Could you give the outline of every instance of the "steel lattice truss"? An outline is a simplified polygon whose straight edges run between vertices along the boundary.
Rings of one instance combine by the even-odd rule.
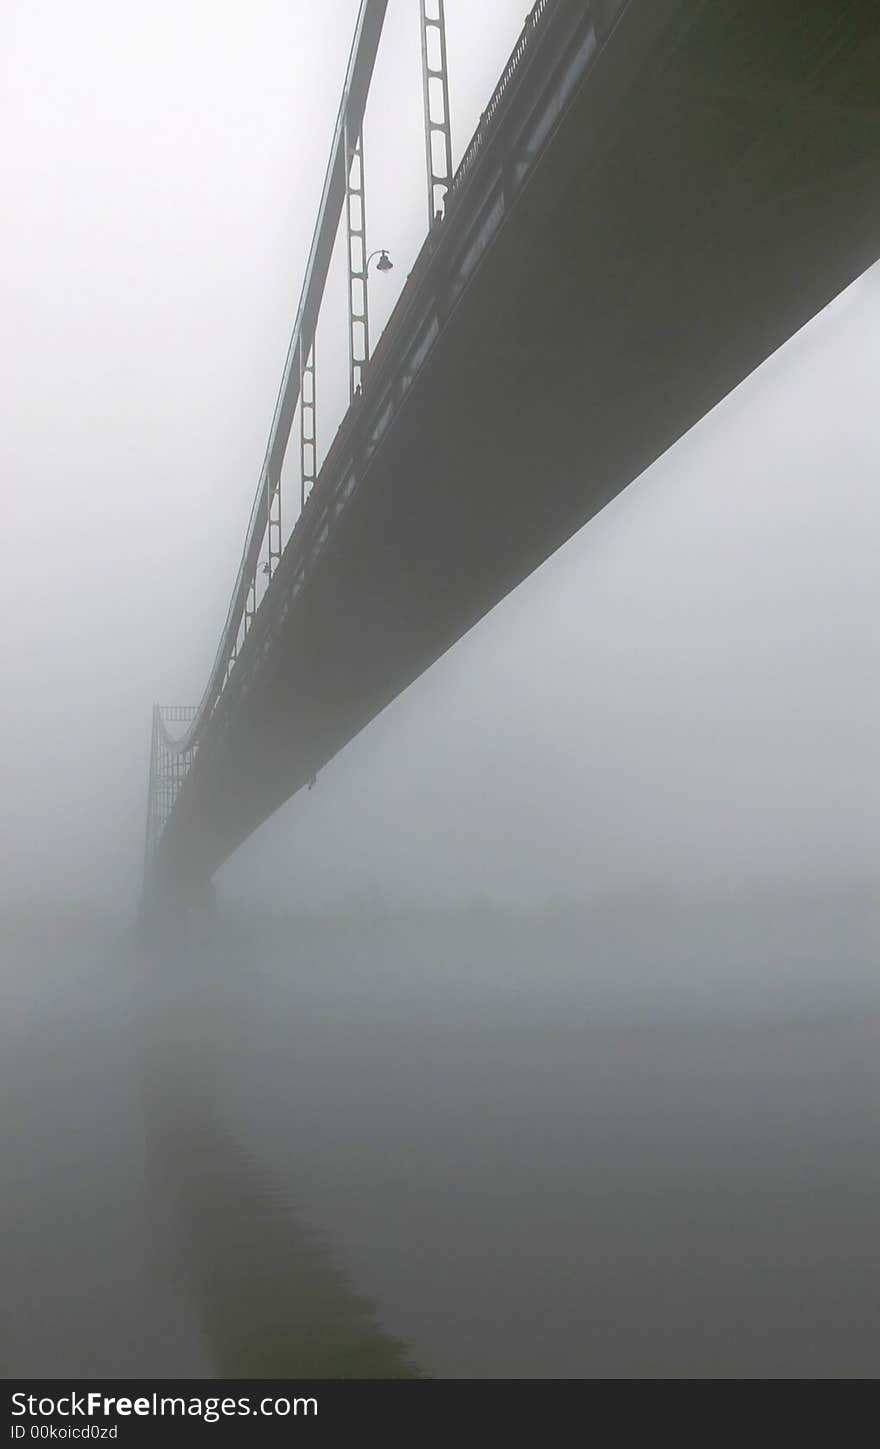
[[[149,871],[161,836],[194,756],[196,745],[191,738],[191,731],[197,712],[195,706],[156,706],[153,711],[145,856],[145,873]],[[176,738],[169,732],[168,725],[183,725],[188,726],[182,737]]]
[[[240,563],[223,631],[206,688],[198,707],[154,707],[144,869],[149,872],[160,839],[207,725],[223,696],[260,607],[285,552],[282,525],[281,472],[297,411],[300,419],[300,520],[304,519],[318,474],[315,336],[331,258],[343,212],[346,216],[349,267],[348,296],[351,404],[357,407],[370,364],[369,277],[363,137],[364,115],[389,0],[362,0],[358,17],[303,286]],[[444,0],[419,0],[429,232],[443,220],[480,151],[512,78],[553,0],[539,0],[527,17],[520,39],[457,171],[453,173]],[[168,731],[168,725],[187,726],[177,739]]]

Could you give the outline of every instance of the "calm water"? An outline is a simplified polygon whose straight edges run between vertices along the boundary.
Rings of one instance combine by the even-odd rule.
[[[359,913],[327,921],[222,918],[215,947],[138,972],[122,941],[76,922],[8,928],[2,1046],[4,1201],[1,1273],[9,1287],[1,1366],[6,1374],[221,1374],[638,1377],[874,1377],[880,1365],[880,1267],[875,1238],[880,1202],[877,923],[865,897],[666,904],[634,901],[517,920],[480,909],[443,915]]]

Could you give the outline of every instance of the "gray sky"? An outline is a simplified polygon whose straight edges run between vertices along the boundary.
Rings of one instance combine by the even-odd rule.
[[[0,555],[6,581],[4,756],[8,773],[0,890],[7,901],[45,893],[134,899],[140,866],[151,702],[198,699],[226,610],[296,305],[354,20],[356,0],[158,0],[148,8],[94,0],[7,0],[0,21],[0,171],[5,205],[0,244],[3,313]],[[224,888],[300,903],[356,896],[536,900],[651,881],[696,886],[765,879],[862,878],[876,862],[878,789],[877,378],[880,373],[880,272],[874,270],[774,358],[486,620],[240,852],[223,874]],[[371,287],[374,324],[381,327],[423,237],[425,212],[416,0],[392,0],[365,133],[370,245],[390,247],[397,270]],[[455,154],[460,155],[523,20],[524,0],[448,0]],[[336,269],[319,336],[319,435],[325,447],[340,416],[346,382],[345,285]]]

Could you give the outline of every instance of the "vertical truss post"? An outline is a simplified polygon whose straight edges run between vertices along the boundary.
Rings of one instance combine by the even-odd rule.
[[[350,399],[362,388],[370,353],[369,338],[366,221],[362,130],[352,137],[346,121],[345,133],[346,206],[348,241],[349,278]]]
[[[160,735],[159,762],[160,794],[160,812],[159,827],[161,833],[170,814],[172,798],[168,754],[164,738],[164,730]]]
[[[280,559],[282,551],[282,504],[281,481],[280,476],[275,483],[274,489],[270,489],[269,502],[267,536],[268,550],[268,575],[270,583]]]
[[[424,116],[428,196],[429,228],[442,214],[444,201],[452,179],[452,154],[444,0],[420,0]]]
[[[160,837],[171,811],[171,790],[168,767],[168,753],[164,736],[164,730],[160,721],[160,732],[158,758],[159,784],[159,806],[158,833]]]
[[[151,739],[146,832],[144,860],[144,881],[148,876],[158,836],[159,826],[159,708],[156,704],[153,709]]]
[[[256,575],[254,574],[251,579],[245,603],[244,622],[244,635],[246,637],[257,609],[256,588]]]
[[[301,481],[301,508],[303,508],[317,478],[316,390],[315,361],[316,343],[314,337],[307,355],[301,355],[300,374],[300,423]]]

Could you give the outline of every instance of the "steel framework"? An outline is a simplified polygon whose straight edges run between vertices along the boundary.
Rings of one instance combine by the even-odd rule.
[[[284,554],[281,475],[293,421],[300,410],[300,512],[304,509],[318,476],[315,350],[317,324],[343,208],[346,214],[348,268],[349,360],[350,402],[363,392],[370,360],[369,288],[363,132],[364,114],[389,0],[361,0],[303,285],[236,580],[209,680],[198,708],[168,710],[157,705],[153,717],[146,858],[149,864],[201,738],[201,731],[230,680],[262,599],[257,587],[261,572],[270,586]],[[419,0],[429,221],[432,225],[441,212],[453,178],[444,0]],[[167,730],[168,723],[189,726],[178,741]]]
[[[301,510],[304,506],[317,477],[317,437],[315,341],[301,365],[300,397]]]
[[[281,472],[307,362],[313,351],[315,333],[335,240],[347,192],[346,136],[360,136],[366,103],[389,0],[363,0],[360,7],[315,228],[294,328],[288,351],[240,563],[223,631],[209,679],[194,719],[192,733],[196,734],[218,700],[236,660],[241,628],[247,633],[256,610],[256,581],[273,498],[280,487]]]
[[[429,228],[443,213],[445,199],[453,177],[445,12],[444,0],[420,0],[423,93]]]
[[[155,705],[153,710],[145,852],[145,877],[151,865],[160,839],[194,755],[196,746],[189,741],[189,728],[181,739],[175,740],[167,729],[169,724],[192,725],[197,713],[195,707]]]
[[[350,401],[362,390],[370,355],[368,291],[368,261],[366,223],[365,186],[362,130],[353,135],[346,123],[345,143],[347,241],[349,273],[348,291],[349,315]]]

